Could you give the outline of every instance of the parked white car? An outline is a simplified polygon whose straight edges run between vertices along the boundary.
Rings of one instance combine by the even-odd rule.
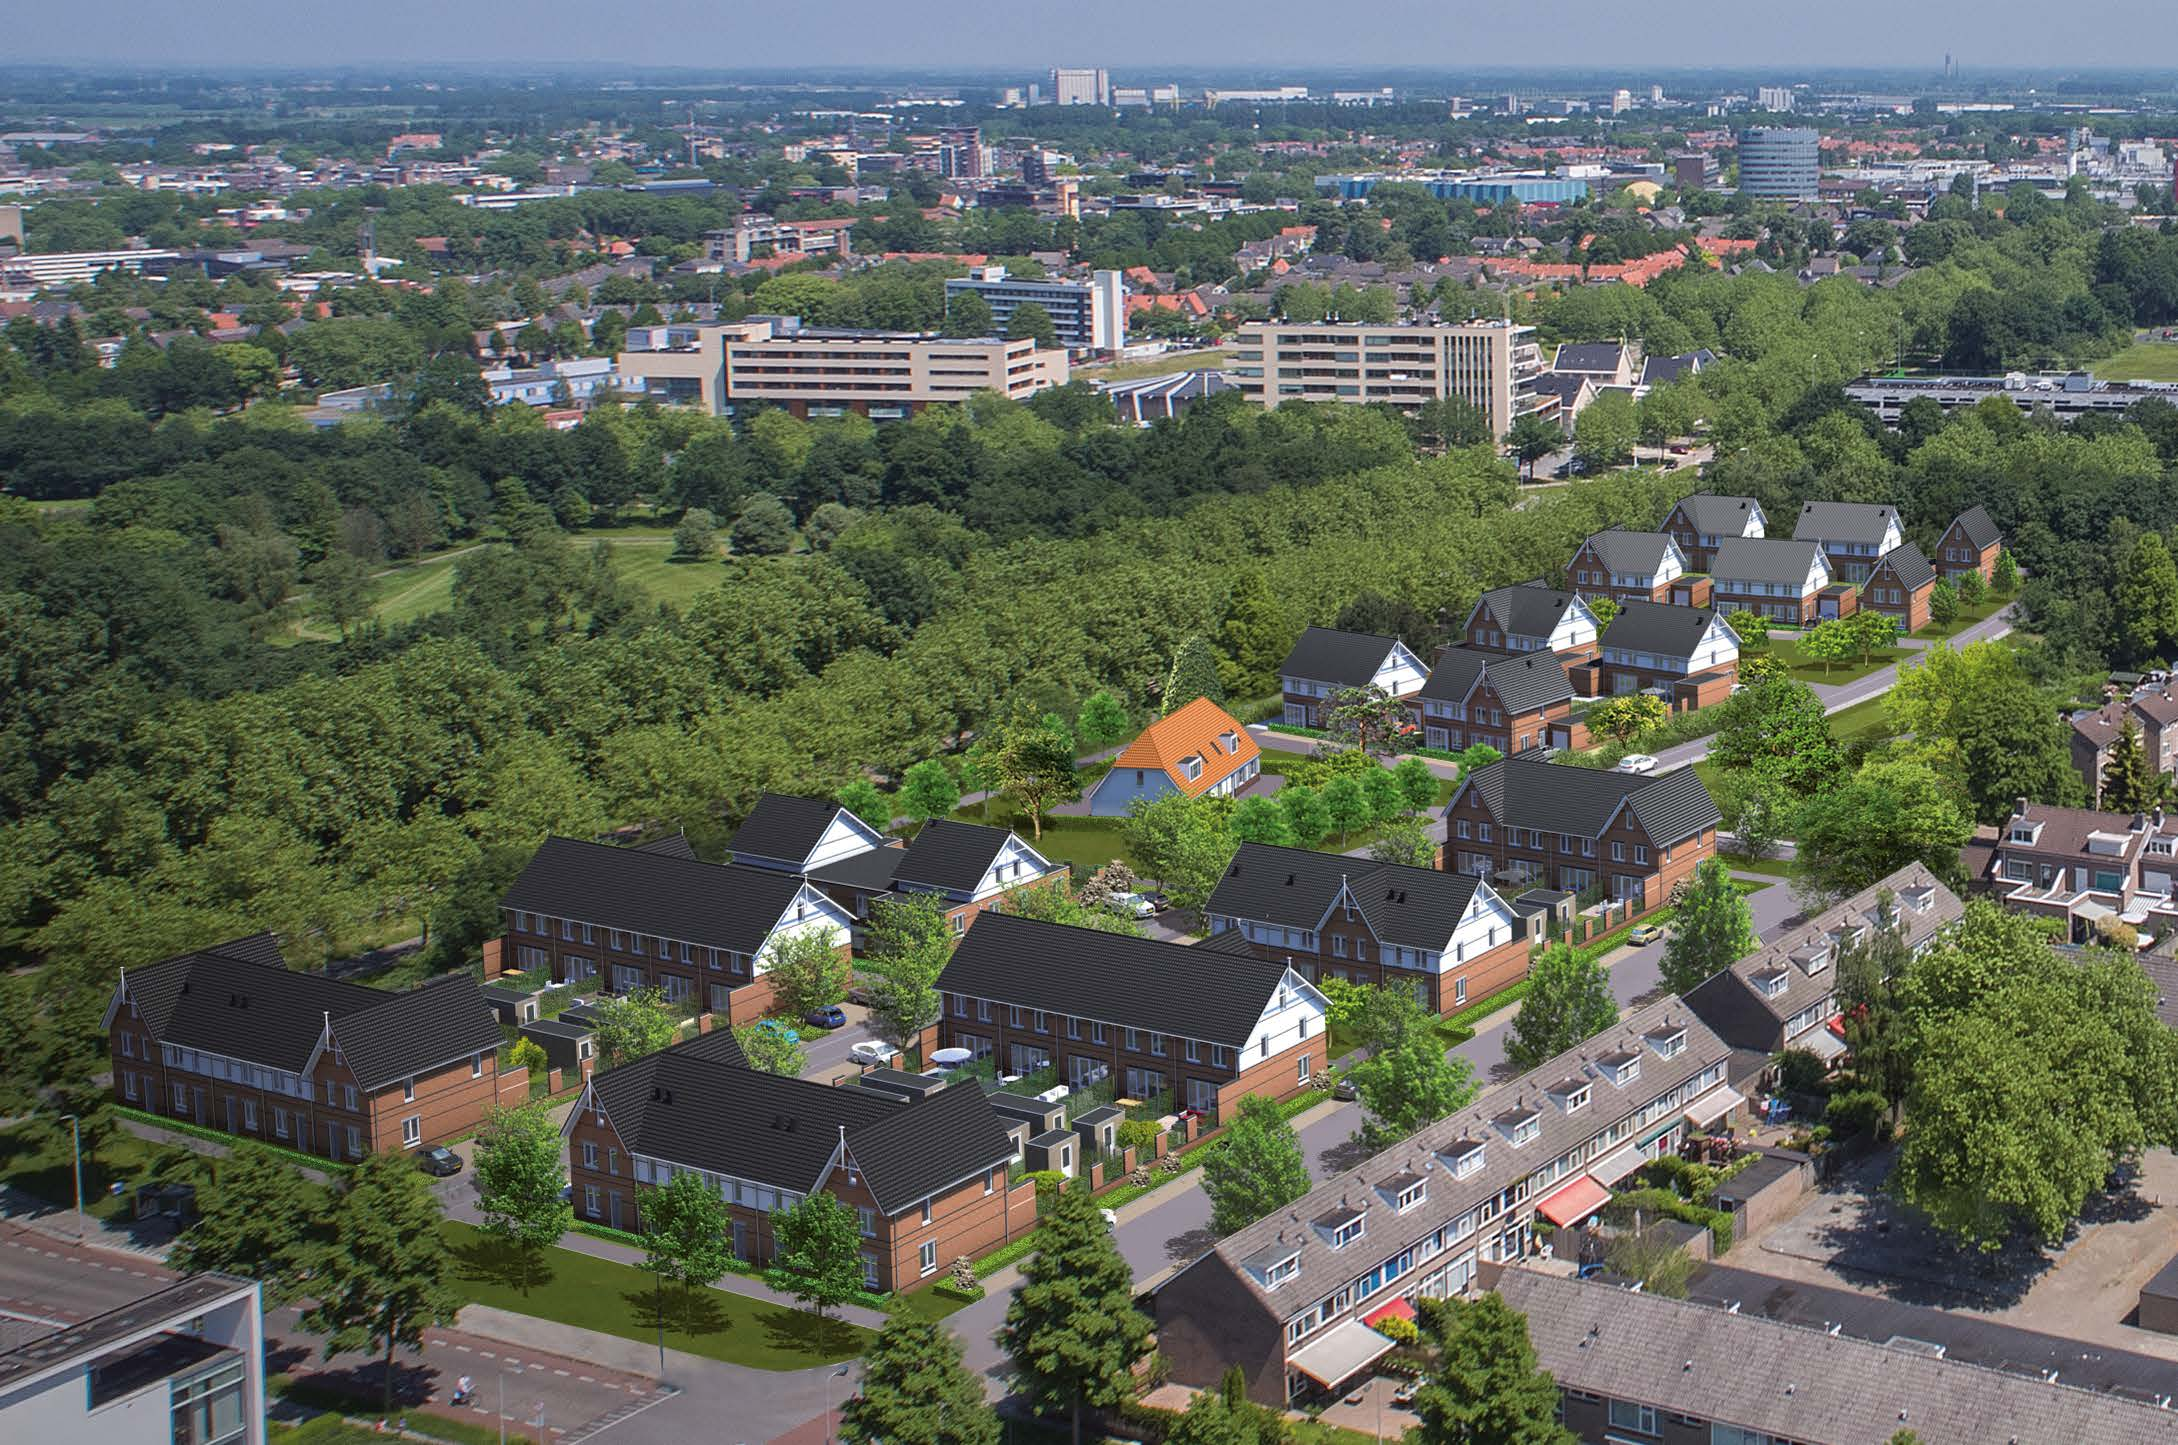
[[[1141,893],[1129,892],[1113,895],[1107,905],[1122,916],[1138,919],[1145,919],[1155,916],[1156,909],[1151,900]]]
[[[869,1039],[855,1042],[849,1049],[849,1058],[855,1062],[874,1067],[889,1066],[900,1058],[900,1051],[894,1046],[881,1040]]]
[[[1659,761],[1655,756],[1644,754],[1629,754],[1622,758],[1616,766],[1616,771],[1637,774],[1647,774],[1653,772],[1658,766]]]

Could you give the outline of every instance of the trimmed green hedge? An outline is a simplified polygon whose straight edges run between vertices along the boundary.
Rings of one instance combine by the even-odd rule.
[[[1033,1249],[1034,1235],[1033,1231],[974,1261],[973,1270],[978,1279],[987,1278],[1028,1255]]]
[[[964,1289],[944,1280],[929,1286],[929,1293],[945,1298],[971,1303],[984,1298],[987,1291],[979,1285],[973,1290]]]
[[[643,1235],[577,1219],[572,1227],[574,1232],[639,1250],[645,1250]],[[736,1258],[729,1258],[726,1272],[750,1278],[762,1279],[765,1271],[752,1263]],[[884,1309],[889,1302],[890,1296],[859,1290],[851,1299],[854,1303],[878,1310]]]
[[[229,1147],[241,1144],[252,1144],[296,1165],[327,1173],[351,1173],[355,1167],[352,1163],[336,1161],[292,1149],[252,1137],[232,1134],[187,1121],[174,1119],[127,1106],[115,1105],[112,1110],[117,1116]]]
[[[1730,1250],[1733,1240],[1733,1217],[1729,1212],[1709,1209],[1682,1199],[1670,1189],[1650,1187],[1620,1193],[1611,1200],[1611,1209],[1628,1211],[1639,1210],[1668,1217],[1708,1229],[1712,1238],[1714,1255],[1719,1257]]]

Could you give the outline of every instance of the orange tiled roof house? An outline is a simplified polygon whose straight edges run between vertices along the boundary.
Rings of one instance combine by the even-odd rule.
[[[1241,724],[1210,699],[1199,698],[1151,724],[1117,756],[1109,772],[1092,786],[1086,799],[1091,816],[1125,816],[1135,798],[1155,799],[1175,792],[1190,797],[1237,794],[1258,776],[1260,749]]]

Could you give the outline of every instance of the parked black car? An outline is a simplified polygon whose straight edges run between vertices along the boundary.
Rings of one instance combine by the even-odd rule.
[[[417,1153],[417,1166],[435,1177],[450,1177],[459,1173],[463,1167],[462,1158],[444,1146],[434,1146]]]

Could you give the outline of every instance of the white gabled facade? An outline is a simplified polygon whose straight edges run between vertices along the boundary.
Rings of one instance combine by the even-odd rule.
[[[834,935],[837,942],[846,942],[853,924],[853,918],[842,905],[805,882],[772,928],[762,948],[751,961],[752,977],[760,976],[769,970],[778,946],[784,941],[813,933]]]
[[[1391,697],[1402,697],[1417,691],[1427,679],[1428,670],[1419,657],[1402,642],[1395,642],[1371,680],[1371,685],[1380,688]]]
[[[1302,1041],[1322,1036],[1327,1030],[1328,1001],[1318,989],[1289,967],[1284,972],[1241,1052],[1236,1066],[1241,1071]]]
[[[1018,837],[1010,836],[976,887],[970,901],[982,902],[1024,883],[1049,874],[1054,866]]]

